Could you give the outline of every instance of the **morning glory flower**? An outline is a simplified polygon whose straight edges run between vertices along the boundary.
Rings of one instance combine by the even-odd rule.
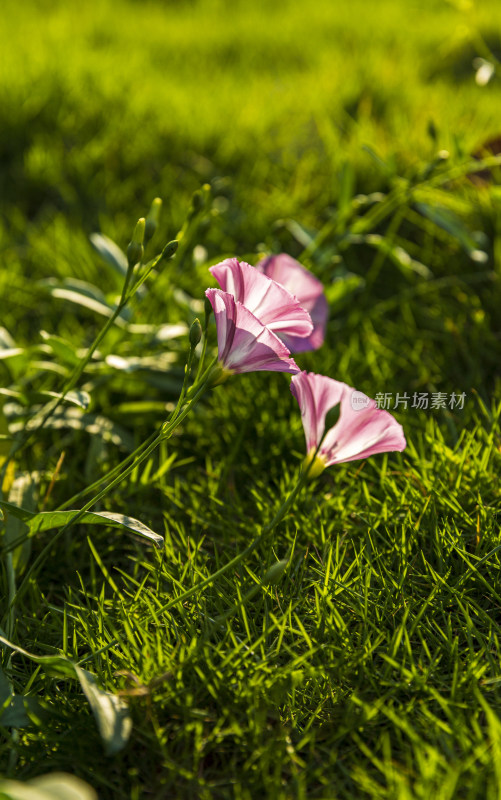
[[[291,390],[300,407],[307,448],[307,463],[315,458],[309,472],[310,478],[319,475],[325,467],[338,463],[366,458],[378,453],[392,451],[402,451],[407,446],[402,427],[389,412],[377,407],[376,402],[345,384],[325,376],[303,371],[293,377],[291,383]],[[339,404],[340,415],[335,425],[325,432],[325,421],[328,411]]]
[[[309,336],[313,330],[313,325],[309,314],[294,295],[286,288],[245,262],[239,262],[237,258],[230,258],[208,269],[218,282],[222,290],[233,295],[236,301],[241,303],[265,326],[283,339],[284,335],[300,338]]]
[[[258,371],[279,371],[295,374],[300,370],[290,356],[290,352],[279,338],[259,321],[247,308],[230,294],[218,289],[207,289],[205,293],[211,304],[214,312],[217,332],[219,369],[220,373],[216,378],[216,382],[221,382],[228,374]]]
[[[301,306],[309,312],[313,325],[313,331],[309,336],[300,338],[287,334],[279,334],[288,348],[294,353],[317,349],[323,344],[328,316],[328,306],[322,283],[310,272],[292,257],[286,254],[268,256],[256,264],[256,269],[274,280],[296,296]]]

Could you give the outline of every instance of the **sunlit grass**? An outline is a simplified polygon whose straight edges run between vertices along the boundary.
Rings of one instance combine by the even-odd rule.
[[[108,757],[80,683],[5,647],[1,663],[16,695],[31,698],[29,725],[1,728],[0,771],[21,780],[56,769],[77,774],[94,786],[103,800],[150,797],[347,798],[496,800],[501,790],[499,470],[500,466],[500,199],[497,185],[472,185],[468,154],[498,128],[499,77],[483,88],[475,84],[471,58],[483,53],[477,29],[496,47],[496,3],[466,12],[447,4],[350,3],[204,3],[104,3],[4,5],[0,94],[1,195],[0,350],[16,349],[0,362],[0,460],[9,449],[9,438],[43,402],[41,391],[59,392],[121,295],[121,277],[92,250],[87,236],[98,229],[125,248],[135,223],[159,194],[166,205],[150,255],[175,236],[185,220],[193,191],[208,183],[203,207],[182,239],[176,259],[162,264],[130,307],[130,316],[111,329],[78,384],[92,398],[88,410],[66,409],[16,456],[17,503],[50,511],[103,475],[155,431],[178,398],[188,346],[186,336],[161,326],[192,323],[209,283],[208,264],[233,253],[255,263],[263,250],[291,252],[323,280],[331,309],[324,348],[297,358],[300,367],[333,376],[367,393],[466,392],[464,409],[395,410],[408,438],[408,450],[331,468],[305,490],[272,539],[260,545],[239,567],[167,611],[164,607],[241,552],[267,524],[294,482],[305,453],[300,415],[284,374],[237,376],[208,394],[174,436],[101,502],[99,511],[128,514],[166,537],[159,551],[119,529],[76,524],[54,545],[23,589],[13,621],[4,602],[1,613],[12,642],[35,656],[62,655],[83,665],[103,688],[127,700],[134,725],[126,748]],[[45,530],[16,559],[18,587],[54,533]],[[287,570],[275,586],[262,582],[271,563],[288,558]],[[0,594],[9,597],[9,568],[3,551]]]

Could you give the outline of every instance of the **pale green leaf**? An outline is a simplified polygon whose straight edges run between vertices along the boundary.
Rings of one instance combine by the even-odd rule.
[[[128,263],[126,255],[114,241],[105,235],[96,232],[91,234],[89,238],[93,246],[99,254],[109,265],[113,267],[118,274],[124,278],[127,272],[128,267]]]
[[[11,780],[0,781],[0,793],[11,800],[98,800],[96,792],[89,784],[70,774],[54,772],[33,779],[24,783],[19,781]]]
[[[7,516],[12,515],[21,520],[29,527],[30,535],[43,531],[62,527],[70,522],[77,512],[76,510],[70,510],[34,513],[25,508],[0,500],[0,507]],[[129,516],[110,512],[92,512],[88,511],[80,518],[78,524],[105,525],[116,528],[122,528],[149,540],[158,546],[163,542],[163,537],[138,520]]]
[[[77,678],[88,701],[96,721],[107,754],[111,755],[119,751],[126,743],[131,733],[132,725],[127,704],[121,698],[99,687],[95,676],[63,656],[37,656],[12,643],[4,637],[0,635],[0,642],[9,648],[27,657],[47,670],[61,677],[70,677]]]
[[[131,732],[132,724],[127,704],[118,696],[103,690],[98,686],[95,676],[75,664],[76,674],[93,712],[102,739],[105,745],[106,753],[112,755],[120,751],[127,742]]]

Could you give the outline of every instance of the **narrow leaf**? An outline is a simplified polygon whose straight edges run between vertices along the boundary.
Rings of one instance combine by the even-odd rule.
[[[2,395],[17,400],[26,406],[30,406],[36,403],[47,401],[51,399],[60,399],[64,396],[60,393],[51,391],[23,392],[16,390],[0,388],[0,395]],[[64,402],[74,405],[85,410],[87,409],[90,403],[90,395],[84,391],[70,391],[64,397]]]
[[[127,704],[118,696],[103,690],[98,686],[95,676],[89,672],[75,665],[75,671],[92,710],[102,739],[105,745],[106,753],[112,755],[120,751],[127,742],[131,732],[132,724]]]
[[[9,504],[22,507],[34,514],[35,506],[35,488],[39,478],[38,473],[30,473],[26,472],[15,478],[9,493]],[[3,537],[3,541],[7,550],[28,532],[28,527],[24,521],[12,515],[8,515]],[[31,552],[31,541],[25,536],[23,543],[14,547],[12,555],[12,564],[16,575],[22,573],[27,566]]]
[[[126,743],[131,733],[132,723],[126,703],[119,697],[102,689],[98,684],[94,675],[75,664],[64,656],[37,656],[12,643],[1,635],[0,642],[9,648],[25,656],[61,677],[68,677],[77,678],[93,712],[100,733],[105,746],[106,753],[111,755],[119,751]]]
[[[121,447],[130,452],[134,447],[134,441],[132,436],[126,429],[103,416],[90,413],[83,413],[79,408],[69,407],[71,408],[60,409],[44,423],[44,428],[53,429],[62,429],[67,428],[77,430],[82,430],[91,435],[100,435],[104,441],[108,441],[117,446]],[[26,423],[23,419],[10,424],[9,430],[11,434],[37,427],[39,423],[39,414]]]
[[[0,792],[10,800],[98,800],[95,791],[89,784],[70,774],[54,772],[33,779],[24,783],[16,780],[8,780],[0,781]]]
[[[89,238],[93,246],[99,254],[109,265],[113,267],[118,274],[125,278],[128,268],[128,264],[126,255],[114,241],[108,237],[102,234],[96,233],[91,234]]]
[[[71,521],[77,510],[70,510],[34,513],[26,509],[0,500],[0,508],[5,512],[21,520],[29,527],[31,535],[46,530],[62,527]],[[107,525],[116,528],[123,528],[133,533],[148,539],[158,546],[163,542],[163,537],[138,520],[125,515],[109,512],[87,512],[79,519],[79,524]]]

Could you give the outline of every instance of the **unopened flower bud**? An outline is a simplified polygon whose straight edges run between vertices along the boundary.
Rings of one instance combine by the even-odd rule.
[[[193,349],[197,346],[201,339],[202,335],[202,327],[197,317],[193,322],[190,329],[189,337],[190,341],[190,345]]]
[[[142,259],[144,252],[143,243],[145,232],[145,219],[140,217],[135,227],[132,239],[127,248],[127,256],[129,268],[131,268]]]
[[[153,200],[145,222],[145,229],[144,240],[145,244],[150,241],[154,234],[158,225],[159,217],[162,204],[162,199],[157,197]]]
[[[269,568],[266,573],[262,580],[263,585],[277,585],[281,580],[287,567],[288,563],[288,559],[284,559],[279,561],[278,561]]]
[[[203,205],[203,197],[201,191],[198,190],[194,192],[191,201],[191,213],[195,214],[202,209]]]
[[[178,240],[172,240],[165,246],[162,252],[162,259],[169,259],[174,255],[178,248]]]

